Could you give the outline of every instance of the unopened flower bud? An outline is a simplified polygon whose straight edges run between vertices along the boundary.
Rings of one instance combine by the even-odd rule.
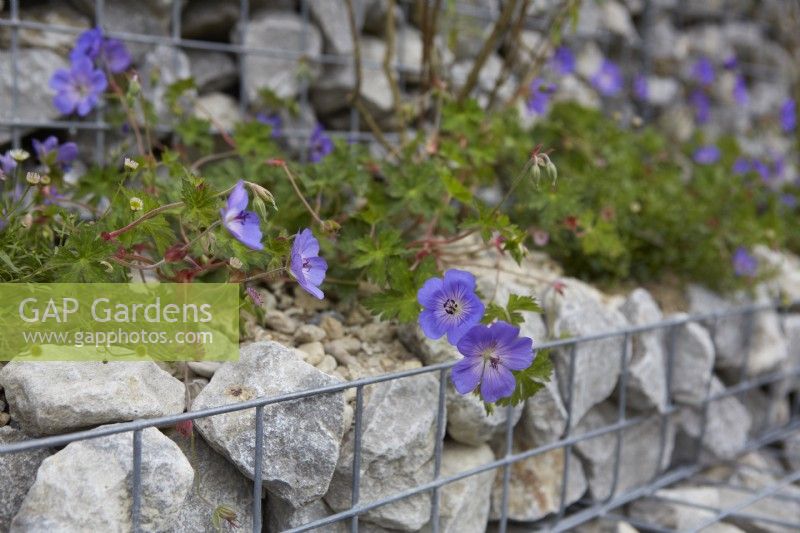
[[[30,228],[33,222],[33,217],[31,213],[26,213],[21,219],[20,224],[25,228]]]
[[[128,88],[129,94],[132,96],[137,96],[141,91],[141,85],[137,74],[133,74],[130,78]]]
[[[251,182],[247,182],[254,195],[264,201],[270,203],[275,210],[278,210],[275,202],[274,197],[271,192],[264,187],[255,183]]]
[[[143,201],[138,197],[131,197],[129,201],[130,209],[133,211],[140,211],[143,209],[144,205]]]
[[[20,162],[27,160],[30,156],[30,153],[23,149],[14,149],[10,150],[9,154],[15,161]]]
[[[42,178],[41,177],[39,173],[31,171],[29,171],[26,175],[26,181],[31,185],[36,185],[40,183]]]
[[[104,268],[107,273],[112,273],[113,271],[113,266],[110,262],[103,260],[99,262]]]
[[[241,260],[235,257],[231,257],[229,260],[229,265],[233,268],[237,270],[241,270],[243,268],[243,264]]]
[[[48,174],[47,176],[46,174],[40,177],[40,183],[43,185],[47,185],[51,183],[51,179]]]
[[[339,223],[334,220],[329,219],[322,222],[322,229],[324,233],[329,234],[333,234],[337,232],[342,227]]]
[[[550,161],[549,160],[546,166],[546,170],[547,174],[551,181],[553,185],[555,185],[557,178],[557,169],[555,165]]]
[[[538,185],[541,179],[541,169],[538,163],[539,162],[533,164],[532,171],[532,176],[537,185]]]

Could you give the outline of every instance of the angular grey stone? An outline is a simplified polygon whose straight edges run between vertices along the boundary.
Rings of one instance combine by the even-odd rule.
[[[361,444],[361,472],[360,499],[364,502],[373,501],[432,480],[435,440],[439,382],[433,374],[423,375],[377,384],[368,388],[363,415],[363,432]],[[430,514],[430,497],[426,494],[419,494],[391,504],[374,509],[362,515],[364,520],[384,527],[410,531],[418,530],[428,521]],[[353,430],[346,434],[336,471],[325,500],[336,512],[350,508],[353,464]]]
[[[374,67],[380,66],[384,58],[386,46],[382,40],[372,37],[362,37],[360,41],[361,61],[361,75],[360,96],[364,104],[373,114],[382,115],[392,110],[393,104],[391,89],[389,82],[382,69]],[[311,98],[315,110],[322,115],[328,115],[349,107],[349,95],[355,87],[355,70],[351,61],[344,65],[332,65],[327,67],[324,73],[312,86]],[[372,68],[367,68],[366,63],[371,63]]]
[[[0,370],[0,385],[4,388],[12,416],[26,433],[37,436],[55,434],[102,424],[177,414],[184,411],[184,385],[151,362],[63,362],[59,361],[37,362],[11,362]]]
[[[191,490],[179,509],[172,515],[170,525],[165,531],[177,533],[213,533],[217,532],[212,523],[212,518],[217,507],[224,506],[236,514],[236,521],[244,532],[252,529],[252,481],[246,479],[229,461],[213,450],[198,434],[193,437],[182,436],[173,429],[168,435],[171,440],[175,442],[185,455],[194,470],[195,480]]]
[[[269,531],[282,531],[301,526],[332,515],[334,511],[321,499],[315,500],[298,508],[296,508],[276,497],[269,497],[267,504]],[[326,533],[346,533],[350,531],[348,520],[324,526]],[[361,531],[363,524],[359,521],[359,531]]]
[[[653,479],[669,465],[674,445],[675,429],[673,421],[666,419],[663,446],[661,440],[662,423],[660,417],[650,415],[644,420],[623,430],[619,461],[618,476],[614,492],[615,496],[629,490],[643,485]],[[612,432],[590,439],[581,441],[575,445],[578,455],[582,460],[591,495],[595,501],[601,501],[611,495],[616,462],[616,452],[617,432]],[[574,434],[578,435],[613,425],[618,421],[618,407],[610,403],[603,403],[589,411],[575,430]]]
[[[508,498],[508,516],[510,520],[529,521],[537,520],[559,509],[565,456],[563,449],[556,449],[510,464],[510,480]],[[574,504],[587,490],[587,482],[581,463],[573,453],[569,452],[569,474],[566,495],[566,505]],[[497,474],[492,492],[491,519],[496,520],[501,516],[503,487],[502,476]],[[513,451],[517,453],[525,449],[516,442]],[[494,443],[495,452],[499,452],[498,445]],[[498,453],[498,457],[503,455]]]
[[[64,26],[69,27],[78,31],[90,28],[89,19],[76,12],[65,3],[61,3],[56,10],[52,5],[33,5],[29,7],[21,3],[20,18],[25,21],[48,25]],[[71,33],[64,33],[23,27],[18,30],[18,43],[19,47],[40,48],[45,48],[62,53],[67,52],[74,46],[75,36]],[[10,26],[0,27],[0,48],[11,49],[11,41],[12,31]]]
[[[564,278],[561,294],[552,287],[548,288],[542,300],[551,338],[560,338],[565,335],[576,337],[595,333],[612,331],[626,327],[628,322],[621,313],[603,304],[601,294],[591,287],[575,279]],[[572,386],[572,421],[573,427],[591,407],[609,397],[615,389],[619,375],[624,339],[620,336],[601,340],[581,343],[575,346],[574,382]],[[571,348],[553,350],[553,359],[563,398],[567,393]]]
[[[228,36],[232,27],[238,20],[240,16],[240,2],[235,1],[203,0],[192,0],[191,2],[187,2],[182,11],[181,20],[181,33],[183,38],[206,40],[225,40]]]
[[[234,59],[226,53],[203,50],[187,50],[186,54],[189,59],[191,73],[198,89],[201,93],[225,90],[236,84],[239,76],[238,70]]]
[[[672,104],[676,100],[679,95],[680,89],[680,85],[675,79],[666,77],[650,76],[647,79],[648,103],[657,106],[666,106]]]
[[[384,36],[389,4],[387,0],[366,0],[364,8],[364,31],[379,36]],[[404,25],[405,19],[404,13],[401,7],[395,4],[395,26],[398,28]]]
[[[800,470],[800,433],[796,433],[786,438],[783,444],[783,448],[785,461],[789,469],[794,470]]]
[[[326,492],[338,458],[340,443],[344,430],[344,400],[342,392],[265,406],[262,474],[266,489],[297,507],[319,498]],[[335,384],[339,380],[321,372],[297,358],[292,350],[274,342],[266,341],[251,344],[240,349],[240,360],[222,366],[195,400],[191,409],[196,410]],[[197,420],[195,426],[211,446],[235,464],[240,471],[252,479],[254,475],[255,421],[252,408]]]
[[[660,329],[632,335],[632,355],[628,368],[628,379],[627,383],[628,405],[640,409],[656,408],[659,412],[663,412],[666,406],[666,353],[664,340],[664,330]],[[631,325],[642,326],[659,322],[663,320],[662,312],[648,291],[639,287],[630,294],[620,309]]]
[[[705,398],[713,370],[715,353],[713,342],[709,333],[704,327],[695,322],[688,322],[678,327],[675,332],[674,341],[674,355],[672,381],[672,392],[675,399],[687,402],[699,402]],[[682,315],[674,315],[678,317]]]
[[[558,379],[554,374],[549,382],[532,397],[526,400],[519,429],[521,436],[528,445],[539,446],[553,442],[561,437],[565,431],[567,414],[559,392]]]
[[[458,8],[445,17],[438,17],[438,30],[440,35],[444,36],[453,35],[455,39],[454,44],[454,52],[457,60],[472,58],[476,57],[480,51],[483,43],[500,13],[497,2],[493,0],[464,0],[459,2]],[[412,18],[417,26],[420,27],[420,9],[411,9]],[[423,0],[416,0],[418,5]]]
[[[764,263],[765,267],[773,271],[774,275],[767,283],[772,287],[776,287],[780,294],[792,301],[800,301],[800,258],[790,252],[784,251],[777,251],[762,245],[754,247],[753,253],[758,259]]]
[[[53,93],[44,81],[44,72],[48,77],[58,69],[68,67],[68,62],[65,58],[50,50],[42,49],[19,49],[17,58],[17,99],[12,98],[14,93],[12,59],[10,51],[0,49],[0,105],[7,122],[16,117],[23,121],[41,122],[57,118],[61,115],[52,104]],[[11,139],[10,134],[7,130],[0,130],[0,144],[6,143]]]
[[[310,15],[319,27],[324,38],[326,53],[337,55],[350,55],[353,51],[353,45],[347,10],[340,0],[315,0],[308,3]],[[358,9],[356,9],[356,17],[357,33],[360,33],[361,28],[359,24]]]
[[[299,77],[315,77],[319,72],[319,65],[315,61],[322,54],[322,38],[318,29],[311,24],[305,25],[303,19],[294,13],[265,11],[254,14],[247,25],[244,37],[239,28],[233,30],[231,41],[244,44],[246,47],[273,50],[281,50],[291,55],[284,57],[259,54],[249,54],[243,59],[246,71],[245,84],[249,101],[256,102],[260,89],[269,89],[282,99],[297,96],[300,88]],[[301,56],[310,60],[301,67]]]
[[[43,460],[50,456],[52,452],[48,449],[39,449],[15,453],[0,454],[0,531],[8,531],[12,519],[19,509],[25,496],[35,481],[37,471]],[[11,427],[0,427],[0,446],[24,441],[29,439],[23,433]]]
[[[788,313],[783,316],[782,325],[785,336],[788,349],[788,355],[787,360],[782,364],[782,369],[788,373],[792,372],[800,368],[800,313]],[[789,378],[779,385],[785,394],[794,391],[800,390],[800,384],[798,384],[796,379]]]
[[[478,446],[489,441],[495,436],[504,432],[507,424],[508,414],[508,407],[496,407],[491,415],[487,415],[483,402],[473,394],[461,395],[452,387],[452,383],[448,385],[446,401],[447,407],[447,431],[449,436],[458,442],[473,446]],[[512,408],[512,425],[516,425],[522,413],[523,405]]]
[[[212,124],[227,131],[233,131],[237,124],[241,122],[242,118],[237,100],[227,94],[218,92],[214,92],[199,96],[193,101],[193,112],[194,116],[208,121]]]
[[[37,531],[81,532],[90,531],[129,531],[131,526],[133,450],[132,433],[122,433],[95,439],[73,442],[42,462],[35,480],[9,530],[14,533]],[[193,469],[178,446],[153,427],[142,430],[141,511],[141,530],[146,531],[161,531],[168,527],[175,513],[179,510],[192,487]]]
[[[443,486],[440,495],[440,515],[439,531],[443,533],[483,533],[486,529],[489,516],[492,489],[497,471],[492,469]],[[445,442],[442,455],[441,474],[445,478],[492,462],[496,458],[488,444],[476,447],[450,442]],[[420,531],[427,533],[433,530],[430,522]]]
[[[678,531],[692,530],[701,523],[714,517],[717,512],[702,509],[689,505],[683,505],[666,501],[643,498],[632,503],[629,507],[628,515],[632,518],[636,518],[668,528]],[[722,508],[719,493],[716,487],[684,487],[680,488],[658,490],[655,494],[658,497],[689,502],[718,509]],[[720,523],[703,530],[715,533],[744,533],[744,531],[732,525]]]
[[[172,7],[173,0],[145,0],[138,2],[131,2],[127,0],[106,0],[103,4],[103,26],[106,31],[166,37],[170,35]],[[142,58],[152,48],[152,44],[140,44],[126,41],[126,46],[136,61]],[[72,4],[88,17],[94,17],[96,4],[94,0],[73,0]]]
[[[754,375],[772,370],[787,359],[787,346],[780,329],[780,319],[776,311],[757,311],[751,314],[742,314],[721,318],[716,323],[714,339],[717,350],[716,367],[720,369],[738,371],[747,357],[747,375]],[[742,296],[737,296],[735,300],[727,300],[702,287],[691,285],[688,290],[691,313],[706,313],[727,310],[750,302]],[[766,303],[772,301],[765,286],[758,286],[756,290],[755,303]]]
[[[702,444],[703,452],[710,453],[713,458],[720,459],[731,459],[744,448],[751,425],[750,415],[740,401],[734,396],[729,396],[709,402],[707,415],[705,432]],[[700,435],[702,426],[702,411],[697,408],[685,407],[679,411],[679,426],[680,430],[676,438],[676,455],[679,459],[694,458],[696,453],[696,442]],[[726,389],[717,377],[713,375],[710,390],[711,395],[719,394]]]
[[[187,55],[179,48],[167,45],[159,45],[145,54],[141,68],[142,94],[153,103],[156,113],[162,121],[166,121],[169,116],[169,111],[165,98],[170,85],[180,80],[186,79],[191,77],[190,63]]]
[[[776,430],[787,424],[791,417],[791,405],[788,397],[784,394],[780,387],[769,386],[769,393],[756,388],[751,389],[738,396],[738,397],[749,413],[751,422],[750,435],[756,437],[764,435],[770,430]]]

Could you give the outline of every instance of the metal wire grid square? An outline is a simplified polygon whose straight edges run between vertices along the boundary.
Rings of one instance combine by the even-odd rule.
[[[795,390],[789,420],[781,426],[763,425],[740,453],[762,449],[800,430],[800,366],[751,377],[745,372],[749,359],[749,348],[744,346],[740,380],[723,391],[712,394],[710,385],[713,375],[709,378],[703,401],[695,403],[677,402],[673,395],[671,381],[675,360],[683,355],[675,352],[675,342],[668,342],[666,366],[667,386],[667,407],[663,413],[627,415],[628,339],[650,332],[662,331],[673,340],[679,328],[689,323],[704,323],[713,329],[721,319],[742,316],[749,325],[757,313],[786,310],[774,304],[753,304],[748,306],[722,312],[676,318],[654,324],[541,343],[538,348],[567,350],[569,362],[566,385],[567,428],[564,436],[549,444],[517,452],[513,451],[514,429],[513,417],[508,415],[505,430],[505,454],[492,462],[449,476],[441,474],[448,371],[455,362],[450,362],[303,391],[192,412],[37,439],[0,446],[0,454],[63,446],[71,442],[126,432],[132,433],[133,444],[132,499],[132,519],[134,531],[140,531],[142,452],[142,432],[145,428],[173,425],[179,422],[253,408],[255,416],[254,429],[253,532],[262,531],[262,477],[264,410],[265,406],[356,388],[353,433],[354,449],[351,508],[289,530],[293,532],[307,531],[349,520],[351,532],[359,531],[359,517],[371,510],[417,494],[429,493],[431,500],[430,528],[435,532],[440,531],[440,504],[442,488],[451,483],[494,469],[502,470],[502,500],[497,531],[506,532],[509,523],[508,502],[512,463],[559,449],[564,455],[559,509],[551,517],[536,523],[536,529],[558,532],[570,530],[593,519],[623,519],[655,531],[672,531],[640,519],[631,520],[616,511],[626,504],[641,498],[664,499],[656,494],[658,490],[692,478],[702,472],[705,466],[701,453],[709,404],[770,385],[783,385],[786,390]],[[428,373],[437,375],[439,381],[433,479],[378,500],[364,501],[360,498],[364,392],[366,386]],[[669,417],[683,408],[702,409],[701,433],[696,437],[693,459],[685,464],[674,465],[664,471],[657,466],[650,482],[622,491],[617,490],[623,450],[623,431],[649,420],[658,419],[661,425],[659,458],[655,465],[662,465],[666,448],[666,427]],[[618,415],[616,422],[576,435],[571,433],[575,368],[579,345],[614,338],[623,338],[620,354],[607,354],[611,358],[619,357],[621,367],[619,380]],[[613,482],[608,497],[600,501],[584,500],[568,506],[566,490],[570,474],[568,456],[575,445],[604,435],[615,435]],[[674,502],[708,511],[708,518],[689,531],[697,531],[729,517],[748,517],[747,507],[766,498],[777,497],[783,487],[800,480],[800,471],[795,471],[758,490],[747,489],[746,498],[727,508],[712,508],[691,502]],[[795,523],[769,517],[757,519],[800,529],[800,515]],[[771,395],[769,411],[774,408],[777,395]]]

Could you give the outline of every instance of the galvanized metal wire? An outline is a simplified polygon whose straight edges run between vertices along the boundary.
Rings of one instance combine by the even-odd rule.
[[[538,529],[553,531],[567,531],[593,519],[617,516],[614,511],[639,498],[652,497],[658,490],[689,479],[704,469],[699,451],[692,462],[660,472],[646,484],[619,493],[615,490],[622,454],[621,434],[625,430],[658,417],[668,417],[682,408],[706,408],[711,403],[732,395],[740,395],[767,385],[793,380],[800,387],[800,366],[754,377],[743,376],[739,382],[720,393],[707,395],[700,403],[678,403],[673,397],[663,412],[626,417],[627,402],[625,393],[619,396],[619,415],[614,423],[576,435],[571,431],[569,422],[563,438],[532,449],[514,452],[512,446],[514,432],[513,417],[509,415],[506,427],[506,453],[492,462],[447,476],[441,474],[442,443],[446,410],[445,393],[449,370],[455,362],[447,362],[414,369],[270,397],[256,398],[245,402],[150,419],[133,421],[88,430],[0,445],[0,455],[37,449],[63,446],[72,442],[129,432],[133,437],[132,520],[135,530],[139,523],[141,506],[142,432],[145,428],[171,426],[183,421],[204,418],[242,410],[255,410],[255,466],[253,484],[253,531],[261,531],[261,513],[264,407],[324,394],[341,392],[349,388],[355,389],[353,482],[351,508],[289,530],[293,532],[307,531],[342,521],[350,521],[351,531],[359,531],[359,517],[371,510],[418,494],[429,493],[431,497],[431,530],[439,531],[440,490],[447,485],[492,469],[501,469],[503,492],[499,531],[505,531],[508,523],[508,493],[511,479],[509,467],[514,463],[555,450],[562,450],[565,456],[559,509],[552,517],[537,524]],[[374,501],[362,501],[359,490],[361,469],[361,437],[363,429],[364,387],[430,373],[437,375],[440,383],[437,407],[437,438],[434,475],[430,481]],[[567,506],[566,488],[569,477],[569,451],[575,445],[604,435],[615,435],[614,466],[614,482],[607,498],[596,502],[584,501]],[[655,331],[674,332],[678,327],[690,323],[713,323],[721,319],[739,316],[751,317],[760,312],[785,311],[778,303],[758,303],[724,311],[671,318],[654,324],[630,327],[578,337],[547,341],[538,345],[539,349],[564,348],[569,350],[569,376],[574,376],[579,345],[609,338],[628,339],[635,335]],[[792,472],[773,484],[751,493],[746,500],[730,508],[718,509],[703,527],[731,516],[744,516],[746,506],[776,494],[785,486],[800,479],[800,472]],[[761,449],[800,430],[800,414],[794,409],[788,422],[780,427],[767,428],[747,445],[741,452]],[[666,369],[671,376],[674,361],[682,355],[671,350]],[[571,386],[565,400],[568,421],[572,418]],[[627,363],[621,366],[620,382],[624,391],[628,375]],[[609,358],[621,357],[623,362],[628,359],[628,342],[623,342],[622,355],[607,354]],[[664,432],[662,432],[660,456],[664,453]],[[635,526],[642,520],[624,518]],[[666,530],[650,523],[653,531]],[[698,448],[703,439],[697,438]]]

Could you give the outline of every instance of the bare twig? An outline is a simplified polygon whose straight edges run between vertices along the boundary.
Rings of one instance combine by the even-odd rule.
[[[377,141],[390,153],[396,156],[398,155],[396,150],[388,141],[372,115],[361,100],[360,90],[362,81],[361,56],[361,51],[353,4],[353,0],[345,0],[348,13],[348,17],[353,47],[353,52],[355,76],[354,89],[350,96],[350,102],[358,111],[364,119]]]
[[[507,108],[513,107],[519,98],[523,97],[528,94],[530,84],[538,74],[546,59],[545,54],[547,47],[554,33],[559,30],[566,20],[570,10],[579,0],[566,0],[554,14],[548,26],[550,32],[547,39],[542,39],[533,55],[533,59],[525,77],[518,86],[518,88],[505,104]]]
[[[496,101],[499,90],[506,82],[510,77],[512,66],[518,63],[520,43],[520,37],[530,4],[530,0],[522,0],[522,4],[520,8],[518,16],[511,31],[511,36],[509,41],[508,52],[505,57],[500,75],[497,78],[488,100],[487,109],[493,108]]]
[[[386,48],[383,60],[383,70],[389,82],[392,94],[394,111],[398,125],[401,141],[404,145],[406,139],[404,118],[402,112],[402,104],[399,86],[392,67],[392,59],[395,54],[396,33],[395,20],[395,12],[396,0],[388,0],[388,8],[386,20]]]
[[[499,18],[495,23],[489,36],[484,42],[483,46],[475,60],[469,73],[466,81],[460,90],[457,96],[457,102],[463,102],[467,98],[477,83],[481,70],[491,54],[495,50],[498,40],[508,27],[518,4],[518,0],[508,0],[505,4]]]

